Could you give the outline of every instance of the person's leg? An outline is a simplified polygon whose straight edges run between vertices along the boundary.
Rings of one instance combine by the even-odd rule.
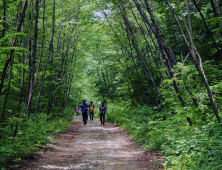
[[[92,112],[90,112],[90,120],[92,120]]]
[[[94,112],[92,112],[92,119],[93,121]]]
[[[88,114],[86,113],[82,113],[83,117],[83,121],[84,125],[87,124],[87,118]]]
[[[101,125],[103,125],[103,114],[101,114]]]
[[[85,119],[84,114],[82,114],[83,122],[84,126],[85,124]]]
[[[86,113],[86,119],[85,123],[87,124],[88,117],[88,113]]]
[[[103,114],[103,126],[105,123],[105,114]]]
[[[102,116],[103,116],[100,112],[100,120],[102,126]]]

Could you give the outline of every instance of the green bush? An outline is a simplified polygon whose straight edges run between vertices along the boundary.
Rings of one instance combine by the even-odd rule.
[[[136,108],[129,106],[124,103],[120,103],[120,105],[118,106],[110,104],[108,107],[110,111],[108,118],[108,120],[120,126],[124,129],[126,129],[128,134],[137,142],[143,145],[144,150],[158,150],[162,152],[164,156],[165,160],[164,166],[169,169],[190,169],[194,170],[203,169],[222,169],[222,132],[221,128],[216,121],[209,121],[202,123],[192,125],[194,126],[189,126],[186,120],[186,116],[180,114],[176,114],[168,113],[167,120],[163,120],[163,115],[165,115],[167,111],[165,110],[159,111],[155,108],[143,107],[140,106]]]
[[[21,157],[30,156],[39,151],[49,142],[53,139],[49,137],[55,133],[63,132],[68,128],[68,124],[70,124],[72,120],[70,119],[71,115],[66,111],[62,114],[58,114],[53,117],[55,118],[51,118],[51,119],[44,114],[40,114],[36,115],[33,119],[29,119],[25,117],[24,118],[19,120],[18,132],[16,136],[17,137],[12,137],[12,135],[10,131],[9,130],[11,125],[9,125],[3,129],[3,134],[4,134],[0,140],[0,166],[1,168],[5,167],[8,161],[12,161],[16,162],[21,160]]]

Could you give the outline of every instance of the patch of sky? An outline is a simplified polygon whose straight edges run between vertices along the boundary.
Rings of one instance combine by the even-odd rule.
[[[107,16],[108,15],[112,13],[111,10],[105,9],[102,11],[98,11],[94,12],[94,15],[96,20],[100,19],[102,20],[106,19],[105,18],[104,12]]]

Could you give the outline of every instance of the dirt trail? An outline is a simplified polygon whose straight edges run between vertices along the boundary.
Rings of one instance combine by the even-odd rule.
[[[97,170],[134,170],[161,169],[156,166],[158,161],[162,161],[162,157],[155,154],[157,153],[144,153],[140,147],[136,145],[126,133],[119,127],[110,123],[105,123],[105,126],[100,125],[99,120],[88,121],[88,124],[85,126],[82,125],[82,117],[74,117],[74,121],[78,123],[71,125],[66,133],[61,133],[54,137],[56,142],[47,146],[47,151],[39,153],[34,160],[27,160],[20,169],[61,169],[86,170],[90,169]]]

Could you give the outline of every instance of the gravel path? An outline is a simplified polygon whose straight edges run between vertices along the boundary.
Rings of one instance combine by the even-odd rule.
[[[54,137],[55,139],[55,143],[48,145],[46,151],[40,153],[32,160],[28,160],[23,164],[21,169],[58,169],[89,170],[93,169],[94,170],[141,170],[161,169],[156,162],[163,161],[162,157],[154,152],[150,152],[144,153],[142,149],[136,144],[132,140],[121,128],[114,125],[110,123],[105,123],[105,126],[102,126],[98,120],[88,121],[88,124],[85,126],[82,125],[82,117],[74,117],[74,121],[77,123],[71,125],[66,133],[61,133]]]

